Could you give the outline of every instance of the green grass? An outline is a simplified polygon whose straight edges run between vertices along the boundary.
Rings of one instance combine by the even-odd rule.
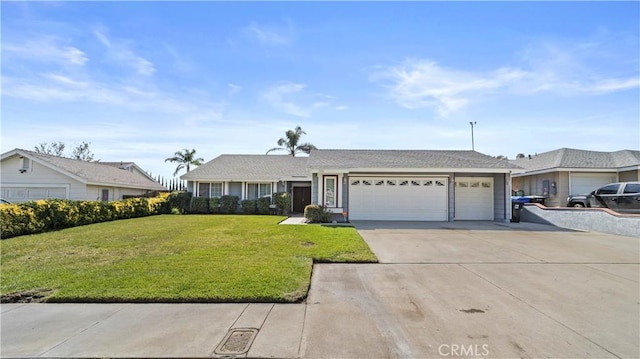
[[[187,215],[163,215],[82,226],[48,233],[18,237],[1,241],[1,280],[0,293],[4,296],[14,293],[46,291],[48,302],[296,302],[305,298],[309,286],[313,261],[326,262],[376,262],[376,258],[354,228],[342,227],[333,228],[314,225],[277,225],[285,217],[263,216]]]

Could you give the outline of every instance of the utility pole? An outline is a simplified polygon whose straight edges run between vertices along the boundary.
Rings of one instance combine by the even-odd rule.
[[[473,122],[469,122],[470,126],[471,124],[471,128],[472,146],[472,150],[475,151],[474,140],[474,125],[475,125],[478,123],[474,121]]]

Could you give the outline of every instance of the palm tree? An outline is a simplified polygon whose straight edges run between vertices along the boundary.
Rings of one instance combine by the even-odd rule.
[[[186,168],[186,171],[189,172],[191,165],[197,166],[201,165],[204,160],[201,158],[195,158],[195,154],[196,150],[195,149],[189,150],[184,148],[183,151],[179,151],[175,152],[175,156],[165,159],[165,162],[175,162],[179,163],[173,175],[176,176],[179,171]]]
[[[279,147],[275,147],[267,151],[267,154],[273,151],[278,151],[283,150],[289,152],[289,156],[290,155],[295,157],[296,153],[302,152],[308,154],[309,154],[311,150],[317,149],[317,147],[310,143],[305,143],[299,144],[300,137],[304,134],[306,134],[299,125],[293,130],[289,130],[285,132],[285,137],[279,139],[277,143]]]

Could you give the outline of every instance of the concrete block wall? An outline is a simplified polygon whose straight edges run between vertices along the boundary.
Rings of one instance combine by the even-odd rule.
[[[621,214],[607,209],[593,208],[555,208],[547,207],[537,204],[527,204],[522,208],[521,221],[528,222],[553,225],[559,227],[607,233],[626,236],[640,237],[640,215],[634,214]]]

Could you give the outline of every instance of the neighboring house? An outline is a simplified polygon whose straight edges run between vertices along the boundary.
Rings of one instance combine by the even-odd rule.
[[[549,206],[565,206],[567,196],[574,194],[585,194],[609,183],[621,181],[638,181],[640,177],[640,151],[626,150],[611,152],[602,152],[564,148],[535,155],[511,161],[512,163],[525,169],[525,173],[513,174],[512,186],[515,191],[521,191],[525,195],[538,195],[547,197],[545,204]]]
[[[266,196],[270,197],[276,192],[286,192],[292,194],[292,212],[303,212],[306,205],[311,204],[311,175],[307,167],[308,157],[297,157],[282,155],[222,155],[179,177],[187,182],[187,190],[197,197],[218,197],[224,195],[237,195],[241,200],[248,199],[255,199]]]
[[[143,195],[149,192],[167,190],[164,186],[160,185],[151,178],[138,166],[130,162],[124,163],[120,167],[120,162],[116,163],[88,162],[19,149],[15,149],[1,155],[1,163],[0,184],[2,198],[14,202],[54,198],[78,200],[94,200],[111,201],[121,199],[125,196]]]
[[[309,157],[253,155],[222,155],[181,177],[188,182],[188,188],[197,196],[213,197],[224,194],[236,195],[241,199],[252,199],[286,191],[292,195],[294,212],[301,212],[306,204],[312,203],[324,205],[334,213],[346,215],[350,220],[409,220],[428,221],[485,220],[508,221],[510,217],[511,173],[523,170],[505,160],[500,160],[474,151],[384,150],[313,150]]]

